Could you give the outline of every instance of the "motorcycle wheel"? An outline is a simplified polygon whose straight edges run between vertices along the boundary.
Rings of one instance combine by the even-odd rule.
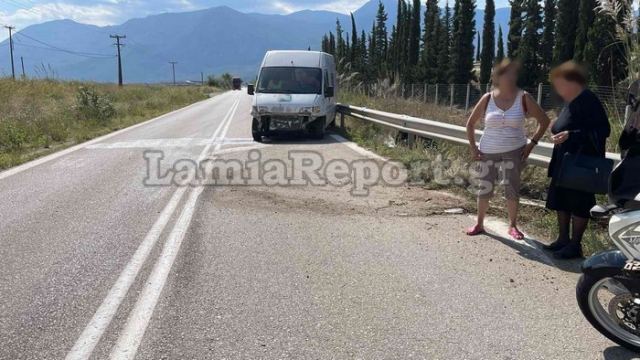
[[[640,321],[640,305],[634,303],[634,297],[621,283],[611,277],[602,277],[583,275],[579,280],[576,291],[577,301],[583,314],[593,327],[612,341],[634,352],[640,352],[640,329],[637,325]],[[637,320],[633,323],[625,321],[629,315],[633,315]]]

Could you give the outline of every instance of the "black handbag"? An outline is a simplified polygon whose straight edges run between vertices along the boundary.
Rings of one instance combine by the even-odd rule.
[[[559,187],[595,194],[607,194],[609,191],[609,179],[614,167],[614,161],[606,158],[582,155],[582,146],[576,154],[566,153],[561,162],[556,184]]]

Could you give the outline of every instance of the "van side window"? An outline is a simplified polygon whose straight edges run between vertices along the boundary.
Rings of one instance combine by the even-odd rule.
[[[329,80],[329,75],[327,71],[325,71],[324,74],[324,93],[326,94],[328,90],[329,87],[331,87],[331,84]]]

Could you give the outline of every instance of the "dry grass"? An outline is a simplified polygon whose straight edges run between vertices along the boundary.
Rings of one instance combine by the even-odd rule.
[[[410,145],[394,130],[348,117],[344,135],[361,145],[383,156],[404,163],[412,175],[412,181],[422,181],[429,189],[446,189],[460,195],[464,195],[469,200],[465,207],[472,212],[476,212],[475,196],[468,190],[470,158],[466,147],[445,142],[422,139]],[[466,114],[462,110],[426,103],[395,98],[374,98],[356,94],[342,93],[340,101],[343,103],[451,123],[463,126],[466,122]],[[520,218],[524,229],[535,235],[540,239],[551,242],[557,237],[555,213],[540,206],[523,205]],[[544,203],[548,184],[546,169],[530,166],[523,172],[523,196],[538,203]],[[585,254],[591,254],[612,247],[606,233],[606,224],[592,223],[583,241]],[[503,199],[496,197],[491,210],[492,215],[506,217]],[[451,183],[442,179],[459,179]]]
[[[206,98],[213,89],[198,87],[180,87],[129,85],[122,88],[112,85],[43,80],[13,81],[6,79],[0,79],[0,157],[0,169],[8,168],[59,149],[94,138],[176,109]]]

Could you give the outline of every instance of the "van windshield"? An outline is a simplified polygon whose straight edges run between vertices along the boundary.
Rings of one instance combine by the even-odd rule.
[[[318,68],[286,67],[265,67],[261,71],[257,92],[261,93],[288,94],[322,94],[322,70]]]

